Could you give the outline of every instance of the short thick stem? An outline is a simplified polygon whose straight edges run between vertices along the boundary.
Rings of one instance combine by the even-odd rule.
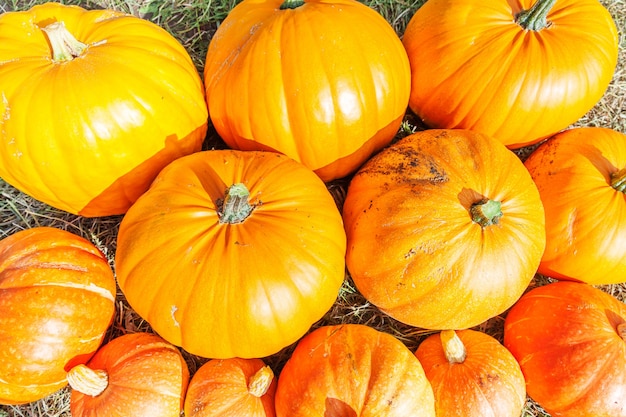
[[[297,8],[301,6],[305,3],[304,0],[284,0],[280,7],[281,10],[289,9],[293,9]]]
[[[473,221],[484,227],[486,227],[498,223],[503,214],[501,210],[501,202],[488,199],[484,199],[473,204],[470,208],[470,214]]]
[[[74,367],[68,372],[67,377],[68,382],[72,389],[90,396],[95,397],[101,394],[108,387],[108,375],[106,371],[102,370],[94,370],[83,364],[81,364]]]
[[[467,354],[466,349],[463,343],[454,330],[442,330],[440,334],[441,341],[445,356],[449,363],[454,364],[462,363],[465,361]]]
[[[557,0],[537,0],[530,9],[524,10],[519,13],[515,16],[515,20],[523,29],[537,31],[550,26],[550,22],[547,20],[547,16]]]
[[[222,223],[234,224],[243,222],[250,214],[254,208],[248,203],[248,198],[250,194],[244,183],[238,183],[230,186],[226,191],[224,199],[221,202],[221,207],[218,207],[219,222]]]
[[[266,394],[271,385],[274,375],[272,369],[268,366],[264,366],[258,370],[255,374],[250,377],[248,384],[248,390],[250,394],[256,397],[261,397]]]
[[[50,43],[52,59],[56,62],[70,61],[79,56],[80,56],[87,47],[85,44],[77,40],[67,29],[62,21],[58,21],[53,23],[52,23],[42,29],[47,36]]]
[[[611,186],[616,190],[623,193],[626,193],[626,168],[624,168],[612,174],[611,175]]]

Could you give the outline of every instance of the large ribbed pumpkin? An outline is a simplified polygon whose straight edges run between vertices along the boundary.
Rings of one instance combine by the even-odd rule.
[[[340,214],[331,195],[321,180],[309,169],[282,154],[256,151],[216,150],[195,153],[173,162],[160,173],[150,188],[131,208],[122,220],[117,241],[116,269],[119,285],[131,306],[165,339],[199,356],[222,359],[234,357],[257,358],[273,354],[300,338],[334,303],[345,274],[345,235]]]
[[[38,227],[18,232],[0,241],[0,404],[20,404],[38,400],[66,386],[66,372],[74,366],[86,362],[97,350],[114,315],[116,287],[113,273],[105,256],[90,242],[72,233],[49,227]]]
[[[431,128],[461,128],[479,131],[494,137],[511,148],[522,147],[558,132],[576,121],[595,105],[605,92],[616,68],[618,52],[618,31],[610,14],[598,0],[429,0],[416,12],[407,26],[403,39],[411,64],[412,86],[409,106]]]
[[[234,8],[218,28],[209,45],[204,73],[207,100],[211,119],[218,133],[231,148],[246,150],[272,150],[286,154],[314,171],[325,181],[345,176],[358,168],[371,154],[391,141],[398,129],[407,107],[410,88],[410,74],[408,58],[399,38],[389,23],[374,10],[355,0],[244,0]]]
[[[0,177],[23,192],[54,207],[85,216],[100,216],[124,213],[167,163],[183,155],[200,150],[207,128],[207,111],[201,79],[187,52],[175,38],[154,23],[126,14],[109,10],[91,10],[51,2],[25,11],[4,13],[0,18]]]
[[[415,133],[386,148],[371,159],[356,173],[349,186],[343,209],[343,214],[348,241],[347,266],[358,289],[367,299],[394,318],[414,326],[432,329],[462,329],[475,326],[508,309],[522,294],[535,274],[545,246],[544,210],[536,187],[519,158],[498,141],[485,135],[467,130],[440,130],[432,129]]]

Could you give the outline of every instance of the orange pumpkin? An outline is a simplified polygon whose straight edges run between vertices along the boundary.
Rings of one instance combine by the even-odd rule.
[[[418,359],[395,337],[364,325],[346,324],[318,328],[301,339],[279,375],[275,401],[277,417],[343,416],[348,417],[372,416],[383,417],[405,417],[410,416],[435,417],[433,390]]]
[[[367,299],[391,316],[413,326],[431,329],[462,329],[475,326],[505,311],[521,296],[535,274],[545,246],[544,212],[537,189],[521,161],[500,142],[485,135],[467,130],[440,130],[433,129],[415,133],[386,148],[367,162],[351,180],[343,208],[343,216],[348,239],[347,266],[358,289]]]
[[[135,333],[120,336],[112,340],[101,348],[86,365],[82,364],[73,368],[68,372],[67,379],[72,388],[70,400],[70,409],[72,417],[96,417],[100,416],[113,417],[180,417],[189,380],[189,372],[186,362],[177,348],[156,335],[147,333]]]
[[[618,32],[610,13],[596,0],[428,0],[414,15],[406,27],[403,40],[411,64],[412,86],[409,106],[429,127],[471,129],[494,137],[509,147],[517,148],[534,143],[565,128],[577,120],[593,107],[606,91],[617,64],[618,48]]]
[[[116,287],[113,273],[105,256],[90,242],[72,233],[49,227],[39,227],[18,232],[0,241],[0,347],[0,404],[22,404],[38,400],[66,386],[66,372],[75,365],[86,362],[98,349],[114,315]]]
[[[550,284],[531,290],[518,301],[506,317],[504,331],[504,344],[519,362],[526,381],[528,394],[553,417],[594,417],[601,416],[626,417],[626,305],[607,293],[585,283],[564,281]]]
[[[50,2],[25,11],[3,13],[0,17],[0,177],[23,192],[54,207],[85,216],[101,216],[123,213],[147,188],[162,167],[178,157],[200,150],[207,128],[207,111],[201,79],[184,47],[162,28],[146,20],[110,10],[85,10],[79,7]]]
[[[322,317],[334,302],[345,275],[345,235],[340,214],[324,183],[310,170],[282,154],[267,152],[220,150],[199,152],[173,162],[161,172],[151,187],[131,208],[122,220],[117,241],[116,270],[119,284],[131,306],[165,339],[199,356],[222,359],[234,357],[257,358],[274,354],[306,333],[311,325]]]
[[[519,417],[526,402],[525,380],[519,365],[514,356],[493,337],[480,331],[470,330],[455,331],[445,330],[427,338],[421,342],[415,354],[421,363],[434,391],[436,412],[438,416],[488,417]]]
[[[357,169],[372,153],[389,143],[397,132],[407,107],[410,89],[410,72],[408,58],[399,38],[387,21],[374,10],[355,0],[270,0],[266,1],[244,0],[234,8],[218,28],[209,45],[204,72],[207,101],[212,122],[219,134],[231,148],[243,150],[271,150],[286,154],[314,171],[325,181],[343,177]]]
[[[539,272],[552,278],[576,280],[594,284],[626,283],[626,135],[611,129],[596,127],[580,127],[559,133],[537,148],[524,163],[538,188],[546,213],[547,246],[539,267]]]
[[[254,358],[250,359],[232,358],[223,360],[217,359],[211,360],[202,365],[194,375],[189,385],[185,401],[185,417],[275,417],[274,400],[276,385],[276,380],[270,367],[265,365],[261,359]]]

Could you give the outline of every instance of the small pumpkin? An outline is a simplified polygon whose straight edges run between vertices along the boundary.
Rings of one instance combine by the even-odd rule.
[[[409,416],[434,417],[435,413],[433,392],[419,361],[404,344],[391,335],[364,325],[347,324],[320,327],[301,339],[280,374],[275,399],[277,417],[307,417],[312,416],[345,417],[373,416],[382,417],[405,417]]]
[[[446,330],[432,335],[421,342],[415,354],[421,363],[434,391],[436,412],[438,416],[490,417],[519,417],[526,402],[525,380],[519,365],[514,356],[492,336],[479,331],[469,329],[460,331]]]
[[[275,417],[274,401],[276,382],[272,369],[260,359],[256,358],[247,359],[235,358],[227,359],[213,359],[202,365],[195,373],[189,385],[185,401],[185,417]]]
[[[538,269],[540,273],[554,278],[576,280],[594,284],[626,283],[626,134],[611,129],[598,127],[578,127],[561,132],[538,147],[524,163],[538,188],[546,212],[546,248]]]
[[[592,417],[601,416],[626,417],[626,331],[626,305],[611,295],[586,283],[562,281],[535,288],[527,293],[515,304],[506,317],[504,331],[504,344],[519,362],[526,381],[528,395],[542,406],[552,417]]]
[[[479,131],[495,138],[511,148],[526,146],[552,135],[574,123],[597,103],[607,89],[617,65],[619,40],[616,25],[607,9],[596,0],[428,0],[412,17],[405,30],[403,41],[411,64],[412,84],[409,106],[430,128],[458,128]]]
[[[99,347],[114,316],[116,287],[114,276],[107,259],[99,249],[86,239],[66,231],[49,227],[37,227],[17,232],[0,241],[0,345],[0,404],[22,404],[39,400],[66,386],[66,373],[73,366],[87,362]]]
[[[67,372],[67,379],[71,387],[70,408],[72,417],[95,417],[99,416],[116,417],[179,417],[182,410],[184,398],[189,381],[189,372],[186,362],[177,348],[156,335],[142,332],[127,334],[117,337],[101,347],[87,364],[78,365]]]
[[[343,208],[343,215],[348,242],[347,266],[357,288],[368,300],[399,321],[418,327],[430,329],[463,329],[473,327],[505,311],[521,296],[535,274],[545,246],[544,210],[536,187],[519,158],[494,138],[468,130],[431,129],[413,134],[386,148],[363,165],[351,180]]]
[[[266,1],[244,0],[233,9],[219,27],[211,40],[206,57],[204,76],[210,118],[218,133],[231,148],[243,150],[271,150],[286,154],[314,171],[325,181],[343,177],[355,170],[376,151],[389,143],[398,131],[407,107],[410,89],[410,69],[407,55],[398,36],[389,23],[376,11],[355,0],[270,0]]]
[[[89,217],[122,214],[147,188],[162,167],[178,157],[200,150],[207,128],[208,115],[200,76],[184,47],[164,29],[146,20],[112,10],[91,10],[49,2],[24,11],[7,12],[0,16],[0,177],[13,186],[38,200],[65,211]]]
[[[148,191],[137,200],[121,221],[116,250],[116,271],[119,285],[133,309],[150,323],[157,333],[170,342],[196,355],[208,358],[223,359],[235,357],[256,358],[268,356],[293,343],[308,331],[311,325],[320,319],[335,301],[345,275],[345,251],[346,239],[341,217],[333,198],[323,182],[308,168],[282,154],[256,151],[216,150],[196,153],[174,161],[161,172]]]

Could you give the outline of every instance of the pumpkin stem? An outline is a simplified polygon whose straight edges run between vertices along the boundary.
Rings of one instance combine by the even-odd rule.
[[[274,374],[272,370],[269,366],[264,366],[258,370],[255,374],[250,377],[248,384],[248,390],[250,394],[256,397],[261,397],[266,394],[271,384],[274,377]]]
[[[626,342],[626,322],[622,323],[620,323],[617,327],[617,331],[620,337]]]
[[[234,224],[243,222],[250,214],[254,207],[249,204],[248,199],[250,194],[244,183],[236,183],[227,188],[224,199],[218,201],[218,214],[220,223]]]
[[[623,193],[626,193],[626,168],[624,168],[619,171],[612,173],[610,177],[611,177],[611,186],[616,190]]]
[[[442,345],[446,358],[450,364],[464,363],[467,354],[466,349],[463,343],[454,330],[442,330],[440,334]]]
[[[290,9],[294,9],[299,7],[303,5],[305,3],[304,0],[285,0],[280,6],[280,10]]]
[[[481,225],[483,228],[498,223],[503,214],[501,210],[501,202],[488,199],[484,199],[473,204],[470,208],[470,213],[473,221]]]
[[[547,16],[557,0],[537,0],[531,8],[519,12],[515,17],[515,22],[526,30],[538,31],[548,27],[552,24],[547,20]]]
[[[72,61],[76,57],[80,56],[87,47],[87,45],[79,41],[66,29],[65,25],[61,20],[48,25],[42,29],[47,35],[52,51],[52,59],[56,62]]]
[[[95,397],[101,394],[108,387],[108,375],[106,371],[98,369],[94,370],[83,364],[79,364],[70,370],[67,375],[68,382],[72,389],[90,396]]]

